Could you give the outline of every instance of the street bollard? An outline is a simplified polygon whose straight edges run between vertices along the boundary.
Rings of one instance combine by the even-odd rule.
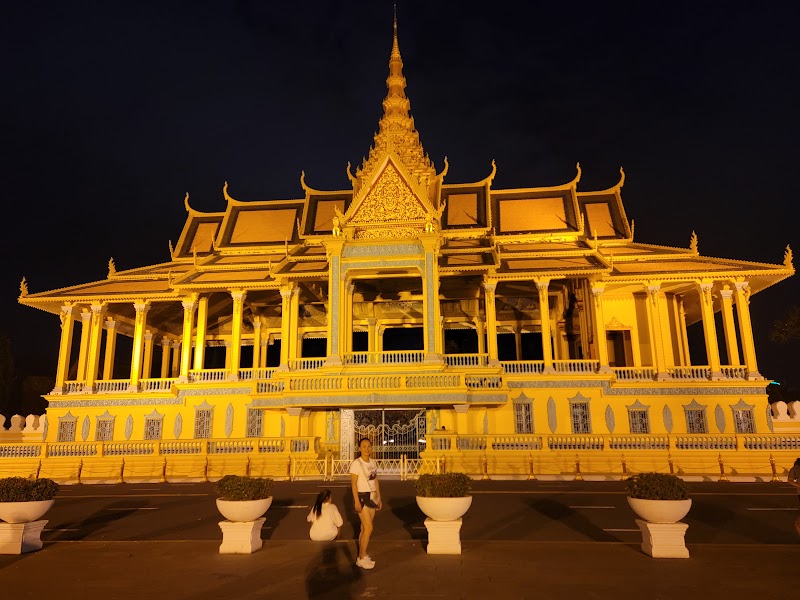
[[[626,460],[624,454],[622,454],[621,457],[622,470],[622,474],[621,481],[625,481],[628,478]]]
[[[534,460],[532,455],[530,456],[529,457],[529,473],[528,480],[536,480],[536,478],[534,472]]]
[[[668,458],[669,470],[670,474],[674,475],[674,466],[673,459],[670,452],[669,454],[668,452]]]
[[[77,483],[79,484],[83,483],[81,481],[81,476],[83,465],[83,463],[82,458],[79,463],[77,474]]]
[[[125,461],[123,457],[121,463],[121,464],[118,481],[119,484],[125,483],[124,481],[124,477]]]
[[[163,461],[162,467],[162,471],[160,481],[160,483],[166,483],[167,481],[166,477],[167,465],[167,461],[166,456]]]

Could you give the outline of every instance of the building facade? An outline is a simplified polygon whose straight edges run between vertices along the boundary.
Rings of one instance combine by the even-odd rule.
[[[51,469],[95,469],[98,476],[119,463],[125,476],[196,476],[238,471],[278,475],[295,464],[329,461],[349,459],[359,436],[372,436],[380,459],[403,462],[442,459],[440,466],[490,476],[593,474],[609,476],[650,469],[702,475],[714,473],[770,474],[775,458],[797,448],[800,415],[770,413],[750,323],[750,297],[794,273],[789,247],[780,265],[702,256],[694,234],[685,249],[637,242],[622,203],[623,171],[616,186],[600,191],[579,190],[582,171],[560,186],[496,189],[494,164],[473,183],[447,183],[447,159],[438,171],[425,153],[411,113],[395,27],[382,117],[367,158],[354,172],[348,165],[349,188],[331,191],[312,189],[301,176],[302,197],[292,200],[240,201],[223,186],[224,209],[214,213],[197,212],[186,197],[187,220],[166,262],[119,272],[110,260],[107,280],[31,294],[23,282],[20,303],[60,316],[61,335],[55,387],[50,395],[40,454],[14,458]],[[686,327],[702,323],[705,357],[692,358]],[[121,371],[115,356],[118,339],[129,338],[131,362]]]

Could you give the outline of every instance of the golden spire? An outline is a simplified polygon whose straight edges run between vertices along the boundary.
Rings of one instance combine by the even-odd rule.
[[[413,118],[410,114],[410,103],[405,93],[406,80],[403,74],[403,64],[398,42],[396,5],[393,26],[393,40],[389,63],[389,74],[386,80],[387,94],[382,104],[384,113],[379,121],[379,130],[374,137],[374,143],[368,155],[356,172],[356,177],[359,181],[353,183],[356,191],[364,177],[369,176],[390,149],[397,155],[409,173],[413,173],[424,187],[434,180],[436,173],[431,161],[425,153],[416,130]]]

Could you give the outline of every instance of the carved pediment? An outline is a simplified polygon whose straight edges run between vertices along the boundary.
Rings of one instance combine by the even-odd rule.
[[[388,160],[371,185],[365,192],[362,201],[355,206],[351,216],[348,220],[348,224],[371,224],[394,223],[414,221],[424,222],[429,212],[424,204],[414,192],[409,184],[393,161]]]

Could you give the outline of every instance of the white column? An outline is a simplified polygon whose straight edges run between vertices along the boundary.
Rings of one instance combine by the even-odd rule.
[[[727,284],[719,292],[722,311],[723,325],[728,362],[732,366],[740,366],[740,361],[734,317],[733,312],[733,292]]]
[[[699,284],[700,296],[700,302],[706,350],[708,360],[711,373],[711,379],[716,380],[722,377],[720,370],[720,361],[713,306],[713,299],[712,295],[713,283],[707,282],[702,282]]]

